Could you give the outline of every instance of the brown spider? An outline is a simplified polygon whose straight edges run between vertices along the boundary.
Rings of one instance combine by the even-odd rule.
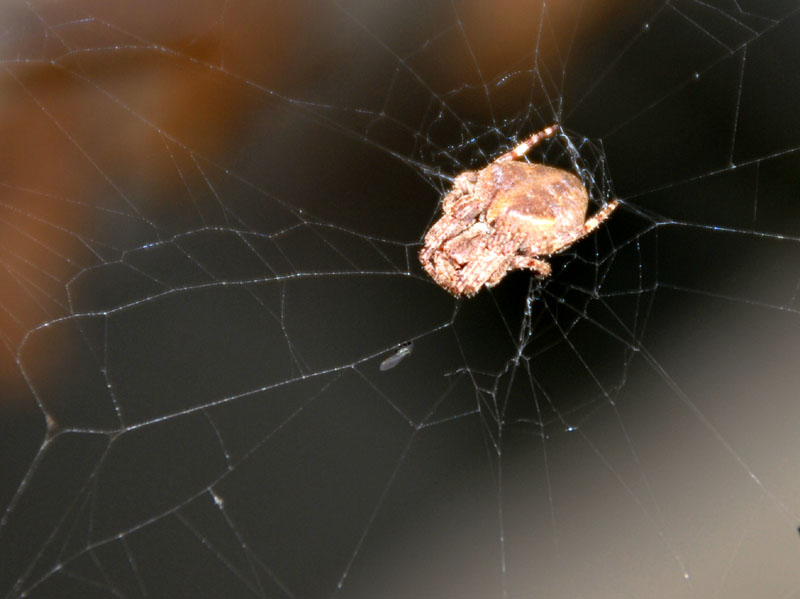
[[[608,203],[587,221],[588,193],[578,177],[565,170],[539,164],[516,161],[542,140],[555,134],[559,126],[551,125],[532,136],[479,171],[465,171],[454,179],[453,188],[442,200],[443,215],[427,232],[419,257],[423,267],[436,283],[454,295],[473,296],[485,285],[491,287],[497,284],[508,271],[528,268],[542,279],[551,273],[550,263],[540,258],[562,251],[595,230],[618,206],[617,200]]]

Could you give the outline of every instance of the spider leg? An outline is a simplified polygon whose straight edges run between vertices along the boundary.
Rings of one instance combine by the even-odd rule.
[[[532,270],[538,278],[547,278],[551,273],[551,266],[547,261],[530,256],[522,255],[515,255],[511,262],[509,270],[526,269]]]
[[[456,293],[471,296],[478,292],[484,284],[492,286],[499,282],[510,267],[514,252],[519,248],[524,239],[509,233],[497,239],[495,243],[488,247],[474,259],[463,267],[458,274]]]
[[[583,226],[570,236],[563,239],[559,239],[558,248],[554,249],[555,252],[565,249],[595,231],[611,214],[619,205],[619,200],[614,200],[609,202],[590,218],[586,220]]]
[[[428,265],[432,264],[432,256],[439,251],[441,247],[445,242],[464,230],[465,226],[464,222],[446,215],[432,225],[425,237],[424,244],[420,251],[419,255],[424,266],[428,269]]]
[[[519,144],[512,150],[498,157],[494,162],[506,162],[521,158],[524,155],[543,140],[552,136],[558,131],[558,124],[552,124],[544,129],[535,133]]]
[[[614,200],[609,202],[604,206],[594,215],[585,222],[583,227],[584,231],[580,238],[591,233],[599,227],[611,214],[619,205],[619,200]]]

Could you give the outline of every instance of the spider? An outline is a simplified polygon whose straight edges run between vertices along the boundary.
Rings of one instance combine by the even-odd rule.
[[[442,199],[443,215],[427,231],[419,256],[422,266],[435,282],[455,296],[473,296],[484,286],[491,287],[500,282],[507,272],[517,269],[530,269],[541,279],[551,274],[550,264],[542,258],[562,251],[598,228],[618,206],[618,200],[609,202],[587,220],[588,194],[580,179],[569,171],[540,164],[517,161],[541,141],[554,135],[559,127],[554,124],[536,133],[480,170],[463,172],[454,178],[452,190]]]

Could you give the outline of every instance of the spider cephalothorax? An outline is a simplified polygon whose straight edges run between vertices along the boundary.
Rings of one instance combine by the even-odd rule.
[[[541,140],[554,134],[558,128],[553,124],[501,156],[479,171],[465,171],[454,179],[453,188],[442,200],[443,215],[427,232],[420,254],[421,263],[430,276],[441,286],[454,295],[475,295],[483,285],[494,286],[510,270],[528,268],[541,277],[549,276],[550,264],[541,258],[559,252],[596,229],[619,204],[616,200],[608,203],[587,221],[588,193],[578,177],[565,170],[538,164],[516,161]]]

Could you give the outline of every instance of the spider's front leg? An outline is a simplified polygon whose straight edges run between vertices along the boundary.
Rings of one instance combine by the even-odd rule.
[[[491,232],[485,235],[482,240],[482,246],[479,251],[473,251],[470,259],[460,271],[458,279],[459,293],[469,296],[474,295],[485,285],[489,287],[496,285],[513,266],[514,256],[524,238],[512,233]]]
[[[419,253],[420,260],[425,268],[430,273],[429,267],[432,265],[434,254],[441,251],[441,247],[449,240],[453,238],[463,231],[468,227],[468,223],[445,214],[437,221],[433,224],[425,236],[423,245]]]

